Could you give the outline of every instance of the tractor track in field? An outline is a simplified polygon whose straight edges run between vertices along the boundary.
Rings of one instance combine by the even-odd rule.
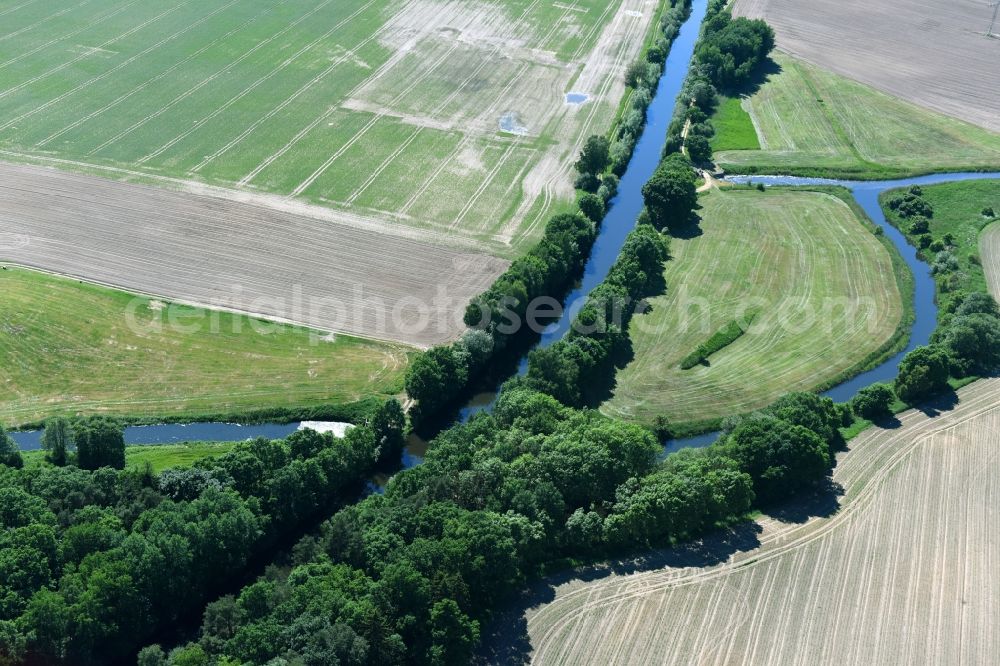
[[[724,553],[722,564],[661,567],[632,574],[604,576],[586,583],[576,579],[557,587],[554,600],[526,612],[533,663],[697,663],[701,664],[932,663],[988,663],[999,648],[994,606],[1000,595],[1000,578],[990,575],[1000,554],[995,507],[1000,456],[1000,379],[981,380],[959,391],[959,402],[903,413],[896,428],[873,428],[853,440],[849,451],[839,455],[832,482],[843,489],[839,504],[789,521],[766,517],[756,522],[753,542]]]

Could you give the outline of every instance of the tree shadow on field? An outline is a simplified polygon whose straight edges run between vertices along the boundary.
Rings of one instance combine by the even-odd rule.
[[[752,521],[746,521],[730,528],[714,532],[700,539],[676,547],[657,550],[634,557],[614,560],[549,576],[530,585],[521,591],[483,627],[481,641],[474,664],[527,664],[530,660],[532,648],[527,630],[526,612],[554,600],[556,587],[572,581],[592,582],[604,579],[612,575],[620,576],[668,568],[709,567],[726,562],[735,553],[749,551],[759,547],[760,525]]]
[[[917,406],[916,408],[930,418],[934,418],[952,410],[959,404],[959,398],[957,394],[954,390],[949,388],[946,392],[928,401]]]
[[[840,498],[844,493],[844,488],[828,476],[813,489],[812,493],[798,493],[791,501],[766,509],[765,514],[777,520],[787,523],[803,523],[814,517],[830,517],[840,509]]]
[[[782,67],[770,57],[769,57],[758,64],[747,81],[741,85],[721,92],[730,97],[752,96],[760,90],[763,85],[782,72]]]
[[[697,213],[692,212],[688,219],[682,223],[674,223],[669,228],[669,233],[671,237],[683,240],[689,240],[704,235],[700,225],[702,218]],[[702,208],[699,204],[698,209]]]

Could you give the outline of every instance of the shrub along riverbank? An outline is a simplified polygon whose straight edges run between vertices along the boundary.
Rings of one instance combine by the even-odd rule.
[[[626,98],[627,109],[606,137],[594,135],[588,139],[576,165],[578,176],[575,185],[579,193],[579,212],[558,215],[550,219],[541,241],[524,256],[519,258],[482,294],[471,302],[465,314],[465,323],[472,329],[455,343],[436,347],[416,358],[407,370],[405,384],[407,393],[415,402],[410,414],[417,427],[433,423],[437,417],[470,397],[483,378],[496,379],[498,368],[521,356],[538,336],[527,327],[515,325],[524,322],[528,304],[542,297],[549,297],[561,302],[582,272],[608,204],[617,192],[618,176],[623,173],[645,124],[647,108],[653,99],[666,58],[682,23],[690,15],[690,0],[677,0],[660,16],[659,31],[641,58],[628,67],[625,78],[630,90]]]

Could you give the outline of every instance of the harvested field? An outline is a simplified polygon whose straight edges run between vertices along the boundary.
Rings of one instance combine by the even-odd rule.
[[[469,298],[483,290],[507,265],[502,260],[329,219],[217,197],[130,184],[38,167],[0,164],[0,260],[44,269],[132,291],[208,306],[257,314],[319,329],[425,346],[452,339],[465,329],[460,317]]]
[[[239,412],[264,407],[302,408],[400,394],[411,348],[341,336],[331,339],[316,331],[172,304],[20,268],[7,268],[0,272],[0,424],[16,426],[53,416],[97,413],[149,418],[181,418]]]
[[[492,252],[508,257],[539,235],[544,217],[572,202],[571,165],[586,135],[607,130],[624,92],[623,69],[638,53],[659,9],[651,0],[576,0],[566,3],[535,0],[388,0],[275,2],[271,0],[181,0],[166,4],[140,0],[28,3],[0,0],[0,147],[11,160],[59,157],[61,167],[82,170],[105,169],[104,176],[121,177],[118,169],[290,196],[391,226],[436,231],[475,242]],[[585,105],[566,104],[564,95],[571,90],[590,95]],[[512,116],[523,131],[501,132],[500,120]]]
[[[996,511],[1000,470],[1000,379],[987,379],[959,390],[959,405],[902,413],[899,428],[872,428],[851,441],[849,452],[840,455],[832,480],[844,493],[839,499],[834,491],[693,545],[651,556],[644,562],[621,563],[556,587],[553,601],[527,611],[527,630],[534,664],[993,664],[1000,649],[997,604],[1000,593],[1000,512]],[[637,568],[640,573],[612,573]]]
[[[785,54],[776,53],[773,58],[775,66],[757,91],[741,103],[752,119],[760,142],[760,150],[726,150],[727,143],[737,147],[741,130],[718,122],[719,135],[714,140],[721,148],[714,157],[727,171],[770,173],[801,172],[834,175],[880,177],[919,172],[1000,168],[1000,136],[971,124],[932,112]]]
[[[993,223],[983,231],[980,237],[980,252],[982,259],[983,266],[990,293],[1000,302],[1000,224]]]
[[[665,267],[666,294],[650,299],[651,311],[633,317],[629,330],[635,358],[618,374],[613,397],[601,407],[608,415],[650,423],[660,413],[676,423],[715,419],[763,407],[785,392],[814,389],[866,360],[892,337],[902,318],[902,302],[889,252],[841,199],[823,192],[777,189],[767,191],[714,189],[700,197],[701,234],[672,241],[672,258]],[[681,369],[680,362],[719,329],[733,321],[742,321],[753,312],[758,313],[746,334],[691,369]]]
[[[809,2],[794,0],[736,0],[735,14],[765,18],[776,30],[778,48],[828,70],[867,84],[899,98],[994,131],[1000,131],[1000,40],[985,37],[993,11],[988,2],[977,0],[877,0],[816,0]],[[1000,26],[994,26],[994,33],[1000,33]]]

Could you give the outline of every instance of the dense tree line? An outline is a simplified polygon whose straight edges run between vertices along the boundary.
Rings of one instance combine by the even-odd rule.
[[[762,412],[731,422],[723,440],[707,449],[683,451],[657,463],[659,444],[646,428],[611,420],[594,411],[570,409],[551,397],[515,383],[503,391],[492,414],[482,414],[437,436],[422,465],[395,475],[384,493],[344,509],[324,524],[319,534],[300,541],[288,567],[273,569],[235,596],[223,598],[207,607],[199,640],[172,651],[149,647],[143,664],[288,663],[311,665],[391,663],[466,664],[492,611],[524,582],[563,558],[591,558],[638,548],[676,543],[740,518],[761,501],[779,501],[824,479],[834,450],[842,446],[837,429],[849,413],[828,400],[811,394],[790,394]]]
[[[694,163],[708,163],[713,155],[709,141],[715,131],[709,119],[718,101],[719,92],[734,93],[752,81],[755,71],[767,58],[775,44],[773,29],[761,19],[733,18],[725,0],[710,0],[706,16],[689,71],[679,98],[669,130],[665,153],[678,152],[685,145],[689,156]],[[690,121],[686,142],[683,136],[683,128]]]
[[[930,222],[934,217],[933,205],[925,199],[922,187],[915,185],[884,199],[888,219],[903,231],[918,250],[918,255],[931,264],[931,271],[939,288],[939,321],[928,346],[920,347],[909,353],[901,363],[899,374],[894,383],[895,394],[906,403],[914,404],[947,390],[949,378],[993,373],[1000,369],[1000,311],[994,299],[987,293],[970,288],[961,275],[954,238],[948,233],[936,239],[931,232]]]
[[[27,468],[0,467],[0,662],[35,659],[74,664],[109,663],[128,658],[150,636],[203,607],[214,589],[240,575],[249,559],[327,512],[329,504],[352,497],[371,474],[384,449],[398,452],[402,445],[403,413],[397,401],[389,401],[371,416],[369,423],[351,429],[343,440],[310,431],[297,432],[282,441],[254,440],[239,444],[221,457],[201,461],[192,469],[167,471],[159,476],[141,470],[44,465]],[[105,420],[91,420],[74,430],[77,452],[88,438],[114,438],[102,433],[114,424]]]
[[[603,282],[593,289],[565,337],[548,347],[533,349],[529,356],[527,383],[532,387],[555,397],[566,405],[581,406],[589,401],[584,387],[600,385],[599,378],[613,375],[615,361],[628,343],[627,326],[639,300],[655,291],[662,280],[662,268],[669,255],[669,239],[649,224],[642,223],[627,236],[619,255]]]
[[[667,56],[681,26],[691,13],[691,0],[674,0],[671,7],[662,14],[659,24],[660,33],[642,58],[633,62],[626,68],[625,77],[626,83],[633,91],[627,108],[611,134],[609,150],[610,165],[612,172],[619,175],[623,174],[630,160],[636,144],[645,126],[648,107],[655,95]]]
[[[654,95],[670,45],[690,11],[690,0],[679,0],[661,16],[659,33],[643,59],[629,66],[626,75],[628,85],[634,88],[629,107],[621,121],[611,133],[612,139],[597,135],[588,138],[575,165],[578,175],[575,185],[581,192],[578,202],[579,213],[557,215],[549,221],[541,241],[525,255],[517,259],[488,289],[469,304],[463,320],[472,330],[456,343],[435,347],[415,360],[408,369],[405,382],[407,394],[416,401],[411,416],[418,426],[468,395],[472,385],[488,368],[492,360],[509,349],[513,339],[527,340],[523,325],[528,307],[542,297],[562,299],[582,271],[610,200],[617,194],[618,176],[624,172],[645,122],[646,110]]]
[[[566,293],[582,270],[596,236],[596,224],[580,212],[555,215],[547,224],[542,240],[525,255],[516,259],[489,289],[471,302],[465,313],[465,322],[472,328],[457,342],[432,348],[415,359],[408,368],[405,380],[406,393],[417,402],[410,416],[418,423],[433,417],[441,410],[467,395],[470,385],[486,368],[495,355],[505,350],[517,335],[525,335],[524,322],[529,305],[538,298],[548,296],[558,299]]]

